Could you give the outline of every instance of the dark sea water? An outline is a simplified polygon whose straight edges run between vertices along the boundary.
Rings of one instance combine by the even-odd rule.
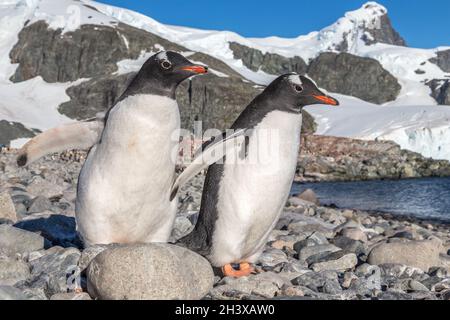
[[[301,192],[308,188],[313,189],[319,198],[322,204],[327,205],[333,204],[340,208],[346,208],[376,211],[409,216],[422,219],[427,219],[440,220],[444,222],[450,222],[450,178],[426,178],[422,179],[411,179],[405,180],[342,182],[327,182],[302,184],[294,183],[291,193],[296,194]]]

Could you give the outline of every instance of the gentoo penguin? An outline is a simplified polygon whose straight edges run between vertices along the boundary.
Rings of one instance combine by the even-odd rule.
[[[179,242],[207,257],[213,266],[222,267],[223,275],[236,277],[250,274],[253,270],[252,263],[256,262],[262,251],[270,234],[279,218],[288,197],[296,169],[299,148],[302,117],[301,112],[304,106],[316,104],[339,105],[338,101],[326,95],[308,78],[293,73],[278,77],[258,96],[249,104],[231,127],[238,132],[245,130],[245,138],[237,150],[237,156],[231,156],[227,150],[221,163],[215,163],[209,166],[204,186],[199,217],[193,232]],[[236,137],[243,138],[239,133]]]
[[[158,242],[166,242],[169,238],[175,217],[177,206],[176,200],[170,200],[171,187],[175,177],[175,165],[179,142],[180,116],[175,94],[177,86],[184,80],[194,75],[208,72],[206,67],[193,64],[180,54],[169,51],[163,51],[149,58],[116,103],[106,114],[104,124],[99,121],[87,122],[69,125],[37,137],[29,142],[19,154],[18,165],[24,165],[44,154],[40,147],[49,147],[54,143],[53,152],[60,148],[93,145],[79,175],[75,208],[76,213],[77,229],[85,245],[117,243]],[[79,133],[86,133],[86,140],[80,137]]]

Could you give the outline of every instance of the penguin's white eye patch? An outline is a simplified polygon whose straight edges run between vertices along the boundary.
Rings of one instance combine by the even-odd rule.
[[[171,68],[172,67],[172,63],[171,62],[167,60],[163,60],[162,62],[161,60],[161,66],[163,69],[167,69],[166,70]]]
[[[293,74],[288,77],[290,78],[288,78],[291,83],[302,86],[303,84],[301,80],[299,75],[297,74]]]

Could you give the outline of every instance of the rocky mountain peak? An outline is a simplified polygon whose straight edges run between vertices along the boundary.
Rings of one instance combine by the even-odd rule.
[[[329,50],[352,53],[357,51],[358,47],[362,45],[371,45],[377,43],[383,43],[401,46],[406,46],[406,42],[393,27],[389,18],[387,9],[383,6],[373,1],[365,3],[361,8],[348,12],[334,24],[320,31],[318,35],[319,39],[329,42]]]

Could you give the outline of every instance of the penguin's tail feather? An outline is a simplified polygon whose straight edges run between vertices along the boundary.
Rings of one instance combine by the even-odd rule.
[[[73,149],[88,149],[98,142],[104,127],[104,122],[97,119],[93,121],[80,122],[63,125],[62,126],[50,129],[38,135],[26,143],[19,151],[17,159],[17,163],[20,167],[28,165],[46,155],[57,152]]]
[[[231,135],[227,136],[223,134],[216,137],[212,140],[207,142],[202,146],[201,151],[197,153],[193,161],[175,180],[172,186],[170,194],[170,202],[174,199],[180,187],[183,185],[193,177],[211,165],[224,158],[226,154],[229,154],[240,148],[245,139],[245,135],[246,129],[239,129]]]

